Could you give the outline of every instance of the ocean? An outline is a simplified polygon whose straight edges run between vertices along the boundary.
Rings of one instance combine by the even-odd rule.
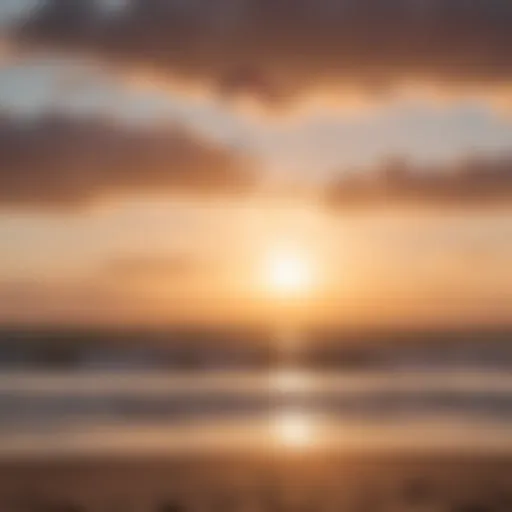
[[[75,337],[39,335],[23,336],[4,335],[0,381],[0,456],[43,456],[87,454],[140,454],[228,452],[244,450],[301,451],[324,448],[344,450],[464,450],[505,453],[512,450],[512,346],[506,335],[462,337],[444,336],[451,342],[432,342],[434,334],[396,343],[388,332],[385,343],[380,344],[352,335],[351,342],[313,341],[294,335],[295,345],[287,337],[286,352],[269,358],[267,342],[259,345],[233,337],[228,344],[219,341],[219,335],[179,344],[141,334],[125,345],[120,334],[110,343],[107,336],[83,336],[78,344]],[[66,358],[55,349],[65,347]],[[198,353],[204,357],[198,365]]]

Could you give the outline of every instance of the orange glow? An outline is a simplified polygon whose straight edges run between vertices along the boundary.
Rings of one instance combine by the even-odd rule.
[[[306,293],[311,290],[314,284],[314,271],[312,263],[308,260],[306,256],[298,252],[281,250],[274,252],[268,256],[265,272],[265,280],[269,290],[279,295],[292,296]]]

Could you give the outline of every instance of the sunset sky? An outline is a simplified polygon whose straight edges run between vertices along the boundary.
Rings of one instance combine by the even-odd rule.
[[[0,116],[0,320],[4,323],[158,323],[259,321],[290,313],[328,322],[455,323],[509,323],[512,318],[512,117],[512,7],[509,0],[123,0],[96,2],[85,0],[0,0],[1,35]],[[308,265],[314,280],[294,307],[265,283],[265,257],[274,251],[294,254]]]

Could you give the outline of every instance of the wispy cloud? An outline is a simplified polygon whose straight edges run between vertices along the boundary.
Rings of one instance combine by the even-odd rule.
[[[207,258],[202,258],[195,254],[181,253],[174,254],[144,255],[122,255],[108,260],[98,273],[97,278],[104,283],[108,283],[114,287],[135,284],[150,285],[164,287],[168,286],[179,287],[186,286],[190,287],[191,283],[198,281],[204,285],[207,282],[217,279],[221,269],[214,262]]]

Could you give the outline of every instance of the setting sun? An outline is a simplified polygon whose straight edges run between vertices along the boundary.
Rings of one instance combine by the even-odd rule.
[[[270,289],[280,294],[289,295],[294,295],[308,291],[313,285],[314,277],[311,262],[304,256],[298,253],[282,251],[271,254],[267,261],[266,274],[266,280]]]

